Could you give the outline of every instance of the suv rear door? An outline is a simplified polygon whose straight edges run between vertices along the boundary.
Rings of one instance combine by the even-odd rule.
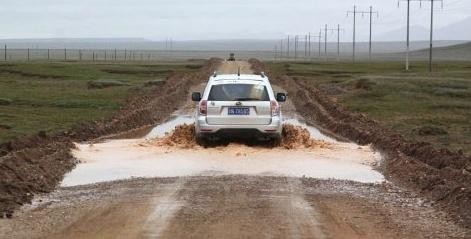
[[[271,123],[271,107],[270,98],[266,87],[263,83],[255,84],[246,84],[231,83],[227,84],[216,84],[211,87],[208,97],[207,116],[206,120],[208,124],[215,125],[266,125]]]

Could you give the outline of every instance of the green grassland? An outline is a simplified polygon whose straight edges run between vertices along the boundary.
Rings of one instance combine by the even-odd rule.
[[[305,62],[291,63],[272,63],[271,67],[274,72],[306,79],[324,92],[337,98],[340,103],[352,111],[366,113],[369,117],[378,121],[385,126],[393,129],[411,138],[436,143],[455,150],[462,149],[466,154],[471,154],[471,62],[439,62],[435,64],[433,73],[427,72],[427,65],[423,63],[414,63],[411,72],[404,72],[402,64],[398,62],[358,63],[317,63]]]
[[[105,118],[118,110],[130,94],[142,93],[151,88],[162,84],[168,75],[175,71],[181,72],[197,70],[202,62],[158,63],[146,64],[132,63],[126,64],[71,62],[32,62],[30,63],[0,63],[0,143],[21,136],[33,134],[39,131],[54,132],[65,130],[80,122],[88,122]]]

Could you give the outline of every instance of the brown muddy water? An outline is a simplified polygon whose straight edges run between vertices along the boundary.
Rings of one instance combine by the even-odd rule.
[[[232,143],[222,146],[205,148],[200,146],[188,147],[178,147],[178,145],[169,145],[158,143],[163,139],[169,136],[176,126],[190,124],[194,121],[191,116],[178,116],[161,125],[156,126],[147,136],[137,139],[109,140],[98,144],[77,143],[73,154],[81,163],[72,171],[66,175],[61,185],[65,187],[140,177],[148,178],[155,177],[246,175],[305,177],[324,179],[348,180],[366,183],[380,183],[385,180],[382,174],[374,170],[374,166],[378,165],[381,159],[381,155],[368,146],[361,146],[351,143],[339,142],[323,134],[317,129],[307,125],[296,119],[286,119],[285,123],[306,129],[314,143],[308,147],[298,147],[291,149],[280,147],[267,147],[249,146],[237,143]]]

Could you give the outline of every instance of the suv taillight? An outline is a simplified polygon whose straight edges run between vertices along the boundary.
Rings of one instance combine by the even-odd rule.
[[[199,111],[200,115],[206,115],[207,113],[207,101],[205,100],[201,100],[199,106]]]
[[[278,116],[279,114],[279,106],[277,101],[271,101],[271,110],[272,116]]]

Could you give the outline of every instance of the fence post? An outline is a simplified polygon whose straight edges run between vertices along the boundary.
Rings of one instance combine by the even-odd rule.
[[[117,61],[117,50],[115,47],[114,52],[114,61]]]
[[[27,61],[30,61],[30,50],[28,47],[27,52]]]
[[[50,61],[50,49],[47,49],[47,60]]]
[[[107,51],[105,49],[105,55],[104,53],[105,61],[107,61]]]
[[[64,60],[67,61],[67,50],[68,49],[64,48]]]
[[[127,58],[127,49],[125,49],[124,52],[124,62],[126,62]]]
[[[83,50],[79,49],[79,61],[82,61],[82,51]]]
[[[4,50],[4,60],[7,61],[7,46],[5,43]]]
[[[95,59],[95,52],[93,50],[92,55],[92,60],[94,63]]]

